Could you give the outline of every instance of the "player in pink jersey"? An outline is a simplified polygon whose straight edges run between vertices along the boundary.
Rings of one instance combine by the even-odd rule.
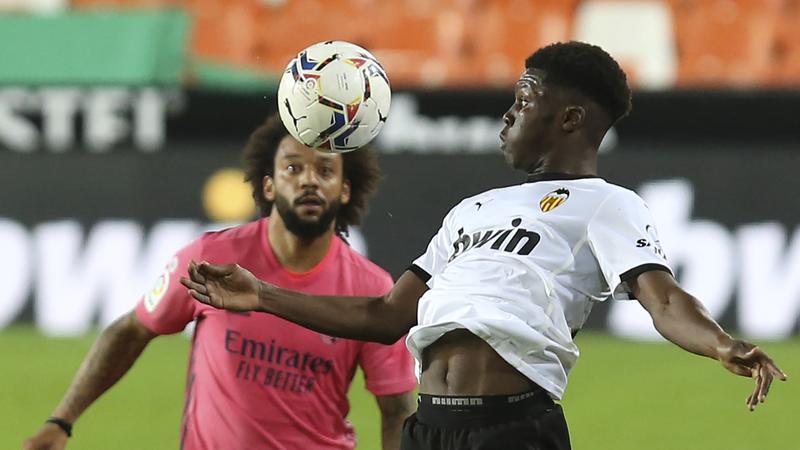
[[[398,449],[402,422],[415,408],[412,392],[416,385],[412,359],[401,340],[391,346],[329,337],[268,314],[224,312],[194,301],[179,282],[190,260],[227,261],[234,259],[270,283],[315,295],[377,296],[387,293],[393,285],[390,275],[351,249],[340,236],[349,226],[358,224],[380,176],[373,151],[365,149],[343,155],[325,154],[304,147],[290,137],[276,115],[253,133],[244,151],[247,178],[263,215],[268,217],[230,229],[208,233],[181,249],[169,263],[152,291],[141,298],[134,310],[105,329],[85,360],[64,398],[38,433],[24,443],[26,449],[64,449],[73,422],[97,398],[123,376],[154,336],[181,332],[190,321],[196,323],[189,364],[181,439],[181,449],[353,449],[356,437],[346,418],[349,406],[346,393],[358,365],[365,371],[367,389],[376,396],[381,413],[383,449]]]

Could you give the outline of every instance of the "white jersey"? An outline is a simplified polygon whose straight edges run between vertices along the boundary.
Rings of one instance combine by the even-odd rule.
[[[491,190],[462,201],[447,214],[440,229],[423,255],[409,268],[423,279],[430,288],[419,300],[417,325],[410,330],[406,341],[420,368],[422,350],[449,331],[464,328],[486,341],[506,361],[557,399],[562,398],[569,374],[579,354],[572,337],[584,324],[594,303],[610,297],[632,299],[626,281],[648,270],[669,270],[646,204],[636,193],[594,177],[571,177],[567,175],[545,174],[520,185]]]

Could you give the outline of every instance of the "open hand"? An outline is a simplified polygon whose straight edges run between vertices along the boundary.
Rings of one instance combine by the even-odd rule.
[[[189,277],[182,277],[180,281],[189,290],[189,294],[197,300],[212,307],[234,311],[250,311],[257,310],[259,305],[259,298],[260,282],[252,273],[236,264],[220,265],[214,265],[204,261],[200,263],[191,260],[188,267]]]
[[[724,367],[735,374],[753,378],[755,382],[755,389],[746,401],[746,405],[752,412],[758,404],[764,402],[774,378],[785,381],[787,377],[785,373],[779,369],[772,359],[758,347],[747,342],[736,340],[731,347],[719,349],[719,360]]]

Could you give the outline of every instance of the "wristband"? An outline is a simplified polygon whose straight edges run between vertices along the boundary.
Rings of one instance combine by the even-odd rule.
[[[49,417],[44,423],[51,423],[56,425],[60,428],[66,433],[67,437],[72,437],[72,424],[69,422],[63,419],[55,417]]]

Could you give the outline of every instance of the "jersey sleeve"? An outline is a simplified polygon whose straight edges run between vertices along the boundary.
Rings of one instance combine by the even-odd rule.
[[[376,396],[393,395],[412,391],[416,386],[417,381],[414,371],[414,361],[405,344],[405,336],[390,346],[371,342],[364,342],[361,347],[359,355],[359,363],[364,373],[367,390]],[[389,274],[384,274],[382,281],[375,291],[379,294],[387,292],[392,288],[393,282]]]
[[[444,219],[442,225],[436,234],[429,243],[425,253],[416,259],[408,269],[414,273],[431,288],[431,278],[443,270],[448,261],[451,247],[450,236],[452,236],[451,229],[452,216],[454,210],[451,210]]]
[[[364,373],[367,390],[376,396],[393,395],[412,391],[416,386],[416,378],[414,372],[414,361],[405,344],[405,336],[390,346],[371,342],[364,343],[361,350],[359,363]]]
[[[587,233],[588,242],[601,270],[608,287],[610,296],[615,299],[634,299],[627,282],[635,278],[642,273],[653,270],[661,270],[672,273],[660,243],[654,222],[644,200],[631,191],[621,191],[611,195],[602,203],[589,222]]]
[[[185,247],[172,257],[150,291],[143,295],[137,304],[135,310],[137,317],[144,326],[153,332],[159,334],[173,334],[181,331],[195,318],[197,310],[197,302],[189,295],[187,290],[179,281],[182,276],[186,276],[189,260],[201,260],[202,240],[196,240]]]

